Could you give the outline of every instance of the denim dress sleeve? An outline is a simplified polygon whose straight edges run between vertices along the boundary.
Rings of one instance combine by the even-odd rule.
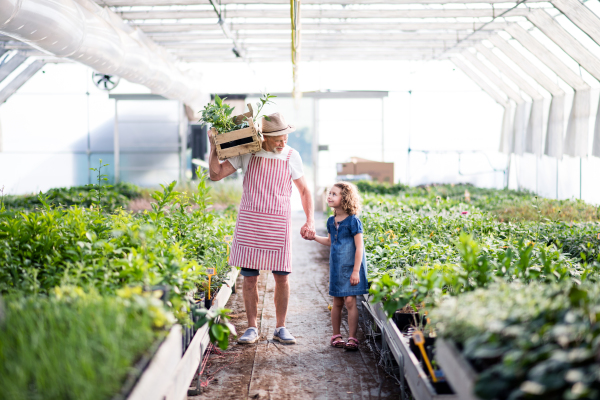
[[[350,227],[351,233],[353,237],[360,233],[363,233],[363,227],[362,223],[358,217],[352,214],[352,218]]]

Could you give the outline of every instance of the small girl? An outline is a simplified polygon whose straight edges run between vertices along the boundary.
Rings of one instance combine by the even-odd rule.
[[[357,216],[361,210],[360,199],[357,188],[353,184],[345,182],[337,182],[328,193],[327,202],[334,212],[334,216],[330,217],[327,222],[328,237],[314,236],[314,240],[324,245],[331,246],[330,257],[330,285],[329,294],[334,297],[331,315],[333,330],[333,335],[330,340],[331,346],[351,350],[357,350],[359,342],[356,336],[358,325],[358,313],[356,295],[368,294],[368,286],[366,274],[366,260],[364,248],[362,223]],[[348,313],[349,337],[347,343],[343,340],[340,331],[342,308],[345,304]]]

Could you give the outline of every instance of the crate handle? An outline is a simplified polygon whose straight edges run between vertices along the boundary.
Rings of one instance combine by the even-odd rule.
[[[253,109],[251,104],[249,102],[247,105],[250,111],[243,114],[241,114],[247,118],[245,119],[252,119],[253,117]]]

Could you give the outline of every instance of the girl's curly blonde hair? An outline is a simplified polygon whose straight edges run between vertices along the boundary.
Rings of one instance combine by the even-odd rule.
[[[341,195],[342,199],[341,203],[341,207],[347,214],[352,215],[358,215],[362,209],[361,200],[357,187],[353,184],[348,182],[341,181],[334,184],[333,186],[339,188],[341,191]]]

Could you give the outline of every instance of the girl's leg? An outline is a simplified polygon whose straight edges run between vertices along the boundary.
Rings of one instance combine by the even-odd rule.
[[[347,296],[343,298],[348,314],[349,337],[356,337],[357,332],[358,328],[358,322],[359,318],[356,300],[356,296]]]
[[[341,317],[342,309],[344,305],[344,297],[333,297],[333,304],[331,312],[331,319],[333,330],[334,335],[340,334],[341,321]]]

